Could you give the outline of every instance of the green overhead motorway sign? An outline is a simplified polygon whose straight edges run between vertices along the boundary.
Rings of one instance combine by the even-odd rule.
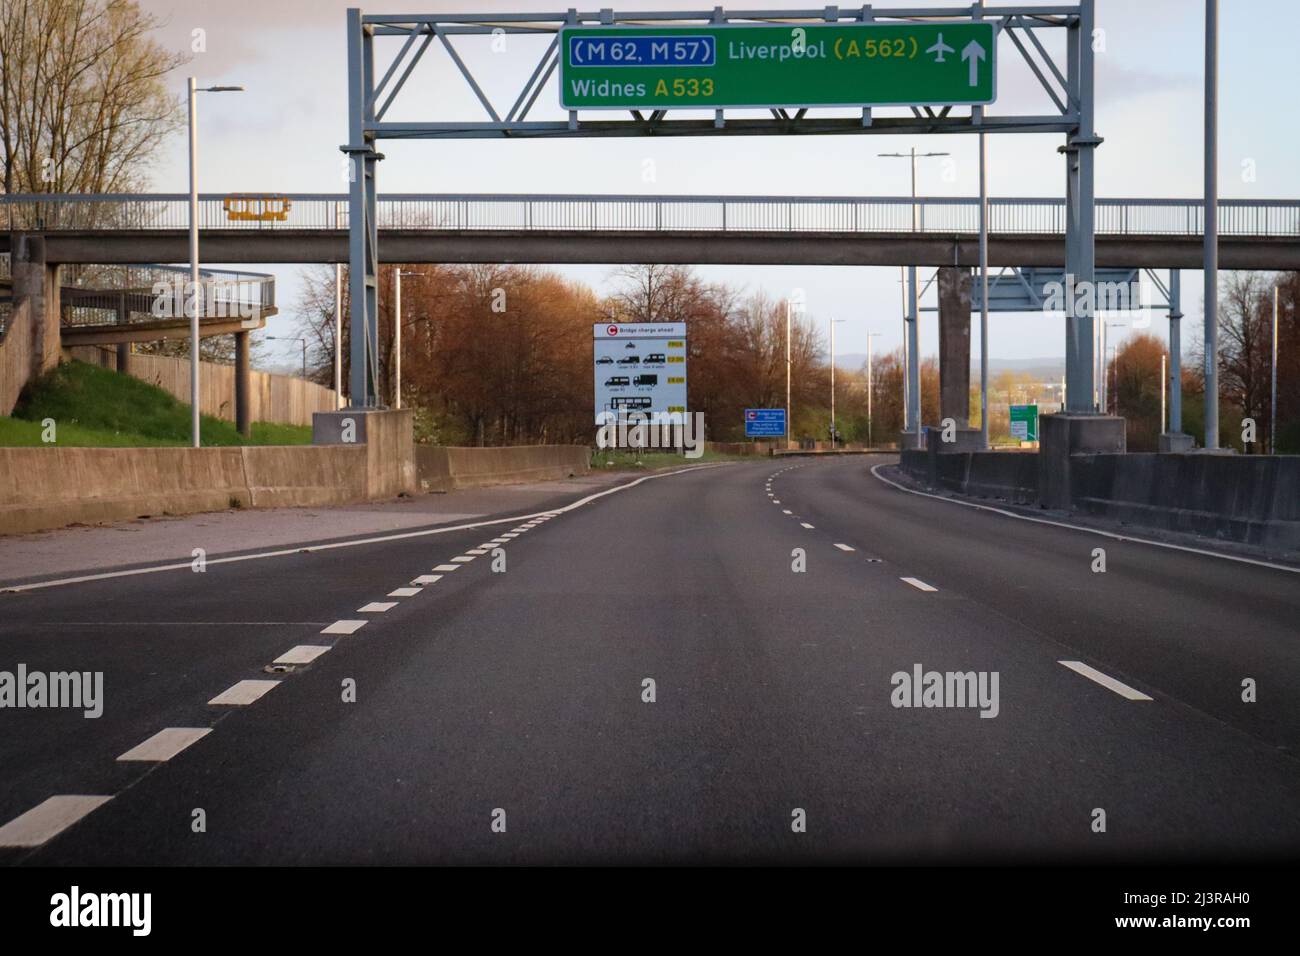
[[[996,99],[995,25],[981,22],[903,24],[716,25],[693,27],[563,27],[560,32],[560,99],[563,109],[681,109],[984,105]]]

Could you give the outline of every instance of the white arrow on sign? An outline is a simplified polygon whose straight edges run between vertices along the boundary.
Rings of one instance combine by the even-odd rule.
[[[987,54],[982,46],[976,41],[972,40],[963,50],[960,58],[964,61],[969,61],[970,73],[969,85],[973,87],[978,85],[978,78],[979,62],[985,59]]]

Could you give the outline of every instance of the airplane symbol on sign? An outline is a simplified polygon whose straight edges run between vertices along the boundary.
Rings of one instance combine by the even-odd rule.
[[[925,53],[936,53],[935,63],[945,63],[945,53],[956,52],[953,48],[944,43],[943,36],[940,32],[936,44],[931,47],[926,49]]]

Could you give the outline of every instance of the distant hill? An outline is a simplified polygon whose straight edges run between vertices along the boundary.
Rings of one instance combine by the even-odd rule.
[[[990,374],[995,375],[1003,371],[1027,372],[1045,381],[1057,381],[1066,373],[1063,358],[1044,357],[1023,359],[998,359],[990,357]],[[866,353],[846,353],[836,356],[836,367],[843,369],[855,370],[864,366],[867,358]],[[972,360],[972,380],[978,379],[979,362],[977,354]]]

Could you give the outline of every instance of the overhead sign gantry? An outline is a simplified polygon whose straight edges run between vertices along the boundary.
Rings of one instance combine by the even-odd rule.
[[[873,7],[728,11],[721,7],[700,11],[505,13],[347,14],[349,143],[341,148],[353,160],[350,192],[351,400],[354,407],[377,406],[377,167],[382,139],[417,139],[860,134],[1059,133],[1065,136],[1067,217],[1065,270],[1080,283],[1094,281],[1093,155],[1096,145],[1093,106],[1095,0],[1076,3],[886,9]],[[488,96],[462,53],[463,44],[509,42],[511,51],[527,48],[512,36],[550,38],[532,48],[542,53],[507,110]],[[467,85],[482,113],[473,119],[447,117],[437,98],[400,94],[431,49],[441,50]],[[1067,319],[1066,361],[1070,411],[1092,413],[1093,314],[1086,310]],[[1021,58],[1041,90],[1042,109],[1020,113],[994,113],[1001,37]],[[543,91],[554,82],[560,117],[533,118]],[[1045,29],[1065,32],[1064,61],[1048,50],[1039,34]],[[379,63],[376,45],[388,44],[394,55]],[[494,81],[501,77],[501,60],[492,58]]]

